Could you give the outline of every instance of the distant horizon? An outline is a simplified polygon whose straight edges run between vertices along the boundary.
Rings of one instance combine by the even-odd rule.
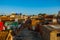
[[[53,14],[48,13],[40,13],[42,12],[35,14],[26,14],[22,13],[22,15],[36,15],[41,14],[39,13],[44,14],[51,15],[58,14],[58,12],[56,13],[51,13]],[[0,15],[6,15],[17,14],[21,14],[19,13],[13,12],[15,13],[12,12],[10,13],[0,13]]]
[[[60,0],[0,0],[0,15],[2,15],[2,13],[6,13],[3,15],[7,14],[11,14],[12,12],[16,13],[20,13],[28,15],[31,15],[36,14],[34,15],[41,13],[53,14],[57,14],[58,12],[59,10],[60,12]]]

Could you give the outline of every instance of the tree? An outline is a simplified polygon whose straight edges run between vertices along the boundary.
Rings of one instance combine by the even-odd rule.
[[[24,14],[23,16],[25,16]]]
[[[15,15],[18,15],[18,13],[15,13]]]
[[[22,13],[19,14],[22,15]]]
[[[60,17],[60,11],[58,11],[58,15],[56,16]]]
[[[46,15],[46,13],[43,13],[42,16]]]
[[[43,14],[41,13],[39,13],[38,16]]]
[[[47,14],[45,13],[40,13],[37,15],[42,15],[42,16]]]
[[[0,15],[0,16],[4,16],[2,15]]]
[[[31,16],[36,16],[34,14]]]
[[[60,14],[60,11],[57,13]]]

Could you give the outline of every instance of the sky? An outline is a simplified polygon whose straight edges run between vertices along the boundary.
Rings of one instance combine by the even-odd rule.
[[[60,0],[0,0],[0,14],[4,14],[2,13],[6,14],[17,13],[28,14],[29,15],[42,13],[53,14],[57,14],[58,12],[59,10],[60,12]]]

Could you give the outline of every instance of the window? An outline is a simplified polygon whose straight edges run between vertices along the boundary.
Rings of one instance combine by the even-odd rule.
[[[57,37],[60,37],[60,33],[59,34],[58,32]]]

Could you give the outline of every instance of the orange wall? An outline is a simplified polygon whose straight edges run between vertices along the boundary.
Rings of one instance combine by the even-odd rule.
[[[32,22],[32,26],[35,26],[38,21],[39,23],[39,20],[34,20],[33,18]]]

